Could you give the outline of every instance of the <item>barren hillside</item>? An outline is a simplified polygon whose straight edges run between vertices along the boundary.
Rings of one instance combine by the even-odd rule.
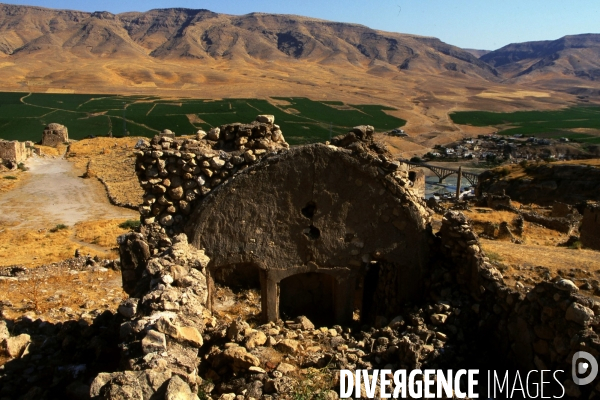
[[[505,78],[517,81],[545,81],[547,85],[570,85],[589,86],[600,79],[600,34],[582,34],[566,36],[556,40],[518,43],[508,45],[481,56],[481,60],[498,69]]]

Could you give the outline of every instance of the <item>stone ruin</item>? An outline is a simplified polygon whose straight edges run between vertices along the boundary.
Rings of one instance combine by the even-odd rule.
[[[261,116],[252,124],[232,124],[198,134],[196,139],[156,137],[137,153],[137,171],[146,194],[140,209],[142,224],[140,230],[119,237],[123,285],[131,297],[120,305],[122,371],[98,375],[91,386],[91,398],[168,398],[176,393],[193,399],[195,393],[222,399],[275,398],[288,394],[292,380],[287,374],[295,368],[287,363],[273,364],[263,354],[281,353],[301,366],[335,369],[378,368],[456,368],[472,355],[492,368],[500,363],[507,368],[570,371],[572,355],[581,350],[600,357],[600,303],[579,294],[577,286],[565,279],[542,283],[530,289],[509,287],[480,248],[478,238],[467,219],[458,211],[448,211],[436,236],[431,231],[431,212],[415,192],[407,171],[400,171],[384,148],[373,140],[370,127],[360,127],[327,143],[289,149],[272,117]],[[240,319],[226,326],[211,314],[216,284],[260,287],[263,325],[252,327]],[[586,387],[577,387],[567,373],[560,378],[567,397],[591,398],[600,395],[600,377]],[[299,359],[302,338],[328,344],[330,350],[313,351]],[[351,312],[359,309],[363,328],[357,328]],[[316,330],[307,313],[320,325],[334,325],[334,329]]]
[[[69,141],[68,134],[68,130],[66,126],[56,123],[49,123],[45,128],[43,132],[42,141],[43,146],[55,147],[60,144],[65,143]]]
[[[18,164],[24,161],[32,155],[32,151],[30,147],[29,148],[25,142],[13,141],[8,141],[0,139],[0,164],[10,163],[13,164]]]

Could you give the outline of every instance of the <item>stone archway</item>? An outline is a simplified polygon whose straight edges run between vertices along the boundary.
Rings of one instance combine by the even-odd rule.
[[[358,156],[348,150],[322,145],[311,145],[292,149],[284,153],[263,158],[258,164],[239,173],[232,179],[214,190],[198,206],[189,219],[186,228],[192,245],[204,249],[211,260],[208,270],[210,275],[223,266],[252,264],[260,266],[263,317],[266,321],[279,319],[279,286],[282,280],[293,275],[307,273],[326,273],[335,277],[336,287],[348,295],[335,297],[335,321],[341,324],[351,319],[357,278],[363,274],[369,264],[384,261],[395,268],[393,279],[384,280],[387,290],[395,296],[399,303],[419,297],[421,290],[420,283],[426,272],[430,234],[427,230],[428,215],[413,192],[403,188],[391,174],[383,172],[377,159],[369,154]]]

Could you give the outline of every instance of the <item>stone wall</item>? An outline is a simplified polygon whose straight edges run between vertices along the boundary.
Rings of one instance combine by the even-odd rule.
[[[68,134],[68,129],[63,125],[55,123],[51,123],[47,125],[43,132],[42,141],[42,145],[51,147],[55,147],[58,145],[69,141]]]
[[[510,287],[504,283],[501,273],[491,265],[479,245],[478,239],[465,217],[460,212],[450,211],[444,215],[442,228],[438,234],[441,240],[441,250],[445,257],[452,260],[453,274],[464,290],[468,290],[476,303],[472,307],[480,316],[478,336],[488,337],[485,341],[489,346],[498,346],[499,354],[504,354],[513,365],[523,370],[562,370],[566,372],[560,377],[568,398],[592,398],[600,394],[600,375],[590,385],[578,387],[571,378],[571,363],[574,353],[584,350],[597,359],[600,355],[600,302],[578,293],[578,288],[569,280],[558,278],[551,282],[542,282],[530,290]]]
[[[10,161],[16,163],[20,163],[24,161],[31,156],[31,150],[27,147],[25,142],[13,141],[8,141],[0,139],[0,160],[5,161]]]
[[[150,146],[138,150],[136,169],[142,187],[145,191],[144,201],[140,208],[143,224],[148,225],[157,223],[166,230],[167,234],[172,235],[183,232],[186,217],[190,214],[198,202],[207,195],[216,187],[228,180],[238,172],[255,163],[269,152],[285,150],[289,147],[284,139],[279,126],[275,125],[273,116],[259,116],[256,121],[250,124],[231,124],[216,128],[207,133],[199,131],[195,139],[175,139],[167,135],[160,135],[153,138]]]
[[[536,223],[550,229],[570,235],[577,233],[581,217],[580,215],[569,214],[568,217],[547,217],[534,212],[522,212],[520,213],[525,221]]]
[[[555,201],[552,205],[552,212],[551,217],[558,218],[563,218],[575,213],[576,214],[578,213],[575,207],[571,205],[561,202]]]
[[[412,165],[407,164],[403,163],[398,163],[398,170],[403,172],[407,174],[409,182],[409,186],[411,189],[418,197],[423,198],[425,197],[426,177],[425,172],[423,168],[416,168]]]
[[[412,190],[417,196],[421,198],[425,198],[426,176],[422,169],[414,169],[408,172],[409,179],[412,183]]]
[[[123,303],[118,311],[129,319],[121,328],[125,372],[99,375],[92,385],[91,395],[107,398],[106,393],[134,387],[148,398],[175,383],[194,393],[202,383],[199,371],[203,362],[206,378],[220,382],[221,393],[229,387],[228,374],[264,381],[264,390],[284,392],[266,375],[254,346],[269,346],[292,353],[299,343],[286,338],[274,340],[270,333],[284,331],[272,323],[252,330],[245,321],[234,321],[225,329],[210,313],[211,274],[223,268],[258,272],[261,287],[267,288],[278,282],[285,291],[288,283],[267,271],[304,273],[292,297],[308,285],[335,292],[336,281],[363,274],[363,291],[371,284],[375,289],[362,312],[373,317],[379,330],[357,332],[354,340],[342,326],[336,330],[350,346],[362,349],[351,356],[334,350],[334,354],[314,365],[342,368],[352,362],[355,368],[382,368],[385,362],[406,368],[435,367],[448,355],[451,368],[467,352],[493,349],[502,360],[521,370],[565,370],[559,377],[568,398],[591,398],[600,394],[600,377],[586,387],[575,385],[570,376],[572,356],[579,350],[600,357],[600,303],[581,294],[572,282],[559,277],[531,288],[508,286],[483,251],[469,221],[457,210],[445,213],[437,236],[431,235],[429,212],[411,189],[409,174],[397,170],[379,145],[371,141],[366,127],[332,140],[332,146],[314,145],[286,151],[284,144],[245,162],[246,144],[234,143],[241,136],[230,134],[244,125],[238,124],[222,127],[230,133],[228,140],[213,132],[210,141],[155,137],[151,148],[138,153],[138,170],[149,201],[140,209],[144,223],[139,233],[130,233],[119,238],[124,287],[133,297]],[[407,267],[393,257],[396,252],[419,262],[411,253],[424,241],[431,254],[423,268],[428,274],[412,276],[409,284],[422,290],[423,299],[407,298],[397,283]],[[205,349],[208,366],[198,355],[208,333],[234,342]],[[262,296],[262,307],[272,309],[277,300],[268,289]],[[289,327],[310,335],[309,323],[300,319]],[[249,124],[259,132],[273,132],[273,122]],[[176,202],[181,194],[199,194],[188,203],[190,210]],[[316,242],[330,234],[340,237],[338,245],[327,239],[323,245]],[[245,160],[240,168],[230,161],[235,155]],[[324,268],[336,279],[318,279]],[[337,301],[320,292],[321,304]],[[154,203],[159,204],[158,221],[152,217]],[[384,206],[394,194],[398,204]],[[323,250],[325,245],[335,248],[336,255]],[[587,213],[597,219],[597,206]],[[346,181],[340,178],[338,168],[345,172]],[[358,201],[356,209],[345,203]],[[417,303],[408,307],[407,299]],[[202,173],[204,183],[197,182]],[[344,220],[335,217],[342,212]]]
[[[600,250],[600,203],[593,203],[591,202],[586,205],[583,216],[582,223],[580,229],[580,239],[583,245],[592,249]]]

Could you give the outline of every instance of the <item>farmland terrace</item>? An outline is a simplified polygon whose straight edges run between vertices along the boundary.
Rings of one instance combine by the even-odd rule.
[[[0,138],[23,141],[28,140],[37,141],[42,130],[48,123],[59,123],[68,127],[71,138],[80,139],[91,136],[140,136],[151,137],[167,128],[180,135],[193,134],[198,130],[207,130],[224,124],[251,119],[258,114],[274,115],[284,130],[291,133],[286,137],[290,144],[324,142],[356,125],[369,124],[380,130],[390,130],[404,125],[406,121],[388,114],[393,108],[374,105],[352,105],[339,102],[327,102],[315,101],[305,98],[229,99],[213,100],[181,98],[162,98],[154,96],[135,96],[25,93],[6,93],[0,93]]]

